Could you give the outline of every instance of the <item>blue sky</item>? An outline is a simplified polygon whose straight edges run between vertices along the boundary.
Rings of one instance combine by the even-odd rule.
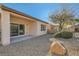
[[[51,3],[15,3],[11,4],[13,3],[9,3],[7,4],[3,4],[11,8],[19,11],[32,16],[44,21],[48,22],[48,16],[49,12],[54,11],[60,8],[61,8],[61,4]],[[79,11],[79,4],[71,4],[74,9],[78,11]]]

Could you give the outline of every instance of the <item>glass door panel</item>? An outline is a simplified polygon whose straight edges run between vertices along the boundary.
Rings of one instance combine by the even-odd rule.
[[[17,36],[18,34],[18,24],[11,24],[11,36]]]

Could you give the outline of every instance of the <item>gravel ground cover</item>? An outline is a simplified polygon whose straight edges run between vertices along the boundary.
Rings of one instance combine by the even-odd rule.
[[[48,34],[34,38],[23,41],[17,43],[11,44],[7,46],[0,46],[0,55],[5,56],[43,56],[47,55],[50,43],[49,38],[53,37],[52,36],[51,34]]]
[[[9,46],[4,46],[0,45],[0,55],[3,56],[45,56],[49,53],[48,52],[51,42],[48,40],[53,37],[52,36],[51,34],[47,34],[42,36],[41,36],[30,39],[16,43],[8,45]],[[79,56],[79,39],[78,34],[77,32],[77,37],[75,37],[71,39],[58,39],[63,42],[63,44],[67,50],[68,51],[68,55],[71,56]]]

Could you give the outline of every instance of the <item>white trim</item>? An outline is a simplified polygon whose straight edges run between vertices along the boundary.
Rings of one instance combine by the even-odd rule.
[[[13,36],[9,38],[15,38],[25,36],[27,35],[19,35],[17,36]]]

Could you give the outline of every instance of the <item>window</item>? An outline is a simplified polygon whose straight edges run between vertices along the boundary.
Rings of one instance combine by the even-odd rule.
[[[24,25],[19,25],[19,34],[22,35],[24,34],[24,28],[25,30]]]
[[[46,30],[46,26],[45,25],[41,25],[41,31],[45,31]]]
[[[11,23],[11,36],[13,36],[24,35],[24,30],[25,32],[24,28],[25,30],[24,25],[20,24],[17,24]]]

